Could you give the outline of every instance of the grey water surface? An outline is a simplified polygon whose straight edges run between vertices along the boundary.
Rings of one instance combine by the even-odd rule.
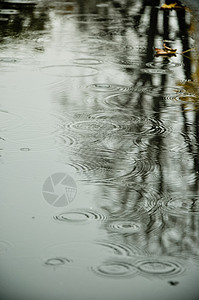
[[[9,0],[0,2],[0,193],[0,299],[5,300],[105,300],[169,300],[196,300],[199,296],[199,84],[198,20],[189,8],[185,7],[169,10],[160,9],[166,1],[152,0],[81,0],[37,1]],[[156,56],[155,48],[163,48],[163,43],[177,50],[175,55]]]

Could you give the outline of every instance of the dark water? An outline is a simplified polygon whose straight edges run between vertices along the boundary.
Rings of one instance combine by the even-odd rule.
[[[197,18],[189,9],[161,10],[162,1],[143,0],[99,1],[95,0],[81,1],[11,1],[0,1],[0,161],[1,167],[0,234],[0,291],[1,299],[41,300],[120,299],[130,300],[161,299],[198,300],[199,256],[199,64]],[[155,56],[154,47],[162,48],[164,39],[169,47],[177,49],[176,56]]]

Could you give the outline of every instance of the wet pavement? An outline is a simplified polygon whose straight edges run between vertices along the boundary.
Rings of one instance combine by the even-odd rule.
[[[173,9],[162,9],[163,1],[138,0],[105,1],[28,1],[0,1],[0,191],[0,295],[3,300],[46,300],[112,299],[119,300],[171,299],[198,300],[199,249],[199,51],[197,12],[183,6]],[[167,51],[165,46],[177,51],[159,56],[155,48]]]

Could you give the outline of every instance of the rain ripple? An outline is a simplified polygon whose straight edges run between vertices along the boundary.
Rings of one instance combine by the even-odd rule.
[[[113,131],[118,129],[118,128],[117,124],[104,120],[105,121],[100,122],[96,120],[88,120],[84,121],[78,121],[67,125],[69,129],[74,130],[78,132],[96,132],[96,133],[100,131],[103,133],[108,131],[109,132]]]
[[[117,27],[113,27],[118,29],[119,24],[120,26],[121,21],[113,15],[114,16],[110,16],[106,17],[107,16],[101,17],[97,14],[73,14],[69,16],[68,15],[68,19],[75,23],[88,25],[95,24],[103,23],[104,24],[102,25],[107,24],[109,29],[110,29],[110,27],[114,25],[118,25]]]
[[[129,257],[136,255],[140,255],[143,254],[141,250],[135,246],[125,244],[116,242],[102,241],[98,241],[100,242],[96,242],[98,246],[102,247],[102,249],[107,250],[108,250],[108,253],[106,254],[115,255],[126,257],[126,256]]]
[[[135,89],[137,90],[131,90],[132,93],[131,94],[129,89],[129,93],[120,93],[109,95],[103,99],[101,104],[105,106],[106,108],[110,108],[114,107],[114,108],[126,110],[128,112],[131,107],[131,111],[133,106],[135,105],[136,97],[140,97],[141,90],[139,89],[140,90]],[[145,88],[143,91],[144,92]]]
[[[108,119],[109,121],[111,120],[117,126],[119,130],[124,130],[125,133],[128,133],[133,134],[131,133],[143,135],[144,134],[151,135],[160,134],[164,134],[171,131],[171,129],[165,126],[163,122],[162,121],[152,117],[150,117],[135,115],[130,114],[125,111],[121,111],[117,112],[105,113],[100,113],[93,115],[93,118],[104,121]],[[117,99],[120,100],[120,96],[111,96],[106,98],[109,104],[113,99],[117,104]]]
[[[108,228],[113,232],[119,233],[126,234],[140,233],[140,231],[141,231],[145,228],[144,224],[136,222],[130,221],[115,221],[110,223],[109,222]]]
[[[169,69],[163,69],[159,68],[161,69],[153,68],[144,68],[140,70],[141,72],[149,74],[160,74],[164,75],[165,74],[172,73],[173,71]]]
[[[128,58],[124,59],[114,61],[110,61],[110,62],[118,65],[122,67],[122,68],[129,69],[135,69],[143,67],[143,65],[142,61],[139,61],[131,60]]]
[[[145,184],[139,184],[131,183],[127,186],[131,188],[131,197],[129,197],[129,201],[126,202],[126,206],[127,210],[121,211],[122,210],[117,211],[117,206],[121,204],[116,201],[114,201],[115,212],[114,210],[111,215],[111,220],[119,220],[125,223],[126,221],[133,224],[136,224],[141,227],[140,224],[142,224],[145,229],[147,225],[148,226],[151,221],[151,216],[155,215],[159,209],[159,199],[160,197],[156,190],[154,190],[149,186]]]
[[[152,96],[159,97],[157,96],[163,97],[163,99],[167,100],[172,100],[176,98],[177,96],[182,95],[185,93],[185,90],[177,86],[172,86],[168,87],[168,86],[164,88],[162,87],[147,87],[144,91],[145,94],[148,94]]]
[[[185,270],[185,269],[180,262],[173,261],[169,258],[164,258],[147,258],[139,260],[136,262],[128,259],[123,259],[122,261],[118,259],[110,260],[106,261],[101,264],[97,266],[92,266],[91,271],[98,275],[105,276],[103,277],[124,278],[136,275],[141,275],[147,277],[156,277],[161,278],[167,277],[178,276],[182,274]]]
[[[141,275],[146,276],[156,276],[161,277],[174,276],[182,274],[184,271],[184,269],[182,265],[178,262],[173,262],[170,258],[166,259],[160,258],[147,258],[149,259],[144,259],[139,261],[135,264],[136,268],[137,268]]]
[[[117,178],[119,178],[122,180],[128,181],[136,177],[140,176],[144,176],[144,177],[148,176],[151,172],[155,170],[155,164],[153,160],[145,159],[139,159],[129,163],[129,170],[118,170],[117,173]]]
[[[145,54],[146,54],[147,50],[148,49],[144,46],[136,46],[128,45],[124,45],[123,48],[125,50],[129,50],[131,53],[131,57],[130,55],[128,56],[129,58],[132,57],[132,59],[136,56],[141,56]]]
[[[116,84],[99,83],[95,83],[88,86],[86,87],[90,90],[96,92],[110,93],[119,92],[123,93],[126,92],[131,91],[131,86],[128,86]]]
[[[187,195],[183,196],[179,195],[174,195],[174,197],[170,196],[163,198],[161,202],[161,206],[162,210],[167,212],[168,214],[176,216],[182,217],[186,215],[194,215],[199,216],[199,196],[197,195]]]
[[[70,241],[66,243],[58,244],[47,247],[42,255],[45,262],[52,266],[61,265],[72,262],[77,265],[78,264],[86,264],[86,266],[94,264],[95,265],[100,263],[105,260],[106,260],[110,257],[117,259],[129,258],[135,255],[143,255],[143,252],[135,246],[125,244],[115,241],[110,241],[102,240],[100,241],[91,242],[85,241]]]
[[[168,69],[177,67],[181,66],[181,63],[176,63],[172,61],[152,61],[154,62],[150,62],[146,63],[146,66],[150,68],[158,69],[162,69],[163,67],[163,69],[167,68]]]
[[[67,258],[60,257],[56,257],[54,258],[50,258],[45,261],[45,265],[55,267],[62,266],[64,265],[72,262],[73,261]]]
[[[103,63],[103,61],[93,58],[77,58],[79,59],[75,59],[73,62],[74,64],[81,65],[92,65],[90,66],[94,65],[98,65]]]
[[[91,161],[87,162],[83,161],[76,161],[74,162],[66,162],[66,164],[72,166],[77,172],[81,173],[85,173],[91,171],[95,171],[106,167],[102,165],[102,163],[95,161]]]
[[[136,267],[132,265],[127,262],[123,261],[108,261],[98,266],[91,267],[91,271],[95,273],[97,275],[108,277],[119,278],[124,278],[135,275],[137,272],[137,271]]]
[[[67,17],[67,19],[68,19],[75,23],[86,24],[90,24],[94,22],[96,23],[95,17],[96,19],[97,15],[98,14],[73,14]]]
[[[107,183],[105,184],[116,182],[122,184],[131,186],[132,182],[132,179],[138,178],[140,176],[146,177],[147,176],[154,171],[156,171],[156,167],[154,161],[146,159],[142,159],[138,160],[132,161],[127,166],[124,161],[122,163],[118,162],[114,169],[112,168],[110,163],[101,161],[97,162],[92,162],[86,163],[83,161],[77,164],[76,162],[72,163],[66,163],[73,167],[79,172],[83,173],[86,177],[86,181],[97,183]],[[106,154],[104,153],[107,151],[103,151],[102,155]],[[128,153],[123,155],[127,155]]]
[[[98,72],[99,71],[95,68],[81,65],[82,66],[78,65],[72,64],[74,65],[54,65],[42,67],[41,69],[45,74],[58,77],[84,77],[96,75]]]
[[[71,222],[72,223],[76,223],[80,224],[89,222],[90,221],[105,221],[108,217],[104,213],[100,212],[96,212],[92,210],[89,210],[79,209],[77,210],[73,210],[65,212],[62,213],[54,217],[55,220],[60,222],[67,223]]]

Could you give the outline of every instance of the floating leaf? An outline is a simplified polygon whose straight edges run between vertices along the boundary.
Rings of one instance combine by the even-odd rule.
[[[157,48],[155,48],[156,54],[156,56],[161,56],[159,55],[168,56],[176,55],[176,53],[177,49],[175,49],[169,48],[164,42],[163,47],[163,49]]]
[[[156,53],[155,55],[158,56],[175,56],[177,53],[177,49],[174,49],[169,47],[164,43],[163,42],[163,46],[162,50],[161,48],[154,48],[154,49]],[[180,53],[177,54],[181,54],[184,55],[184,54],[194,50],[196,50],[196,48],[192,48],[188,49]]]
[[[167,46],[166,45],[164,42],[163,46],[165,50],[166,51],[170,53],[171,53],[175,54],[177,50],[178,49],[173,49]]]
[[[187,111],[199,111],[199,66],[197,63],[196,67],[196,71],[192,74],[192,78],[183,82],[179,82],[178,85],[182,87],[185,92],[180,97],[179,95],[178,100],[182,102],[184,106],[184,110]]]
[[[163,4],[161,7],[161,9],[171,10],[174,9],[180,9],[184,8],[184,7],[176,3],[173,3],[169,4]]]

